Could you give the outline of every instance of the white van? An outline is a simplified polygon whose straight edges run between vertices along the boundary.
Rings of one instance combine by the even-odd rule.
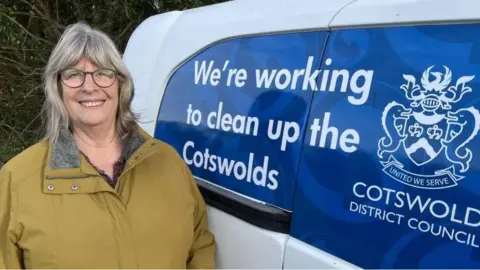
[[[237,0],[190,10],[164,13],[147,19],[132,34],[124,55],[135,82],[134,110],[141,114],[140,124],[150,134],[174,146],[190,167],[208,204],[210,226],[218,242],[218,268],[480,268],[480,146],[478,132],[480,128],[480,1],[476,0]]]

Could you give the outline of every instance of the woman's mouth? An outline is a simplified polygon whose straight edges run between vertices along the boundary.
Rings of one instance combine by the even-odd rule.
[[[97,107],[103,105],[105,102],[105,100],[97,100],[95,101],[81,101],[79,102],[82,106],[87,107]]]

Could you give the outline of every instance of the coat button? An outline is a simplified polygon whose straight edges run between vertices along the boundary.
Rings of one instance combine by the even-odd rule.
[[[49,190],[50,191],[54,190],[54,185],[50,184],[47,186],[48,191]]]
[[[78,189],[78,185],[74,184],[71,186],[71,188],[73,191],[77,191]]]

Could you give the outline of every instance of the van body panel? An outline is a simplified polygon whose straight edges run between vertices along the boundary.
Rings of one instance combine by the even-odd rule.
[[[182,12],[174,11],[157,16],[150,17],[139,25],[132,34],[127,44],[123,58],[133,78],[134,87],[135,91],[132,106],[133,111],[139,115],[139,125],[147,132],[153,135],[159,102],[163,94],[163,88],[155,87],[157,76],[156,66],[161,64],[161,59],[162,45],[172,26],[177,20]]]
[[[290,237],[287,242],[285,253],[283,269],[361,269],[356,266],[349,263],[320,249],[306,243],[297,239]]]
[[[285,251],[286,242],[288,238],[288,234],[283,234],[261,229],[214,207],[209,206],[207,210],[209,214],[209,227],[215,234],[217,245],[217,268],[222,269],[230,269],[234,266],[237,269],[282,269],[283,259]]]
[[[377,0],[358,0],[349,4],[338,13],[329,25],[332,29],[339,28],[355,28],[367,26],[384,25],[392,26],[401,25],[439,24],[452,23],[454,24],[463,23],[480,19],[480,15],[478,11],[480,7],[480,2],[475,0],[391,0],[387,1]]]

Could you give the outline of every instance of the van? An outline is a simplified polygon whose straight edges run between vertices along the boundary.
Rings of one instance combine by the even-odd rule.
[[[208,205],[209,225],[216,238],[218,249],[218,268],[268,268],[272,269],[325,268],[480,268],[480,143],[478,134],[480,127],[480,0],[294,0],[238,0],[182,11],[168,12],[150,17],[139,25],[132,34],[124,53],[124,59],[133,76],[135,87],[133,109],[141,115],[139,123],[151,135],[172,145],[189,166]]]

